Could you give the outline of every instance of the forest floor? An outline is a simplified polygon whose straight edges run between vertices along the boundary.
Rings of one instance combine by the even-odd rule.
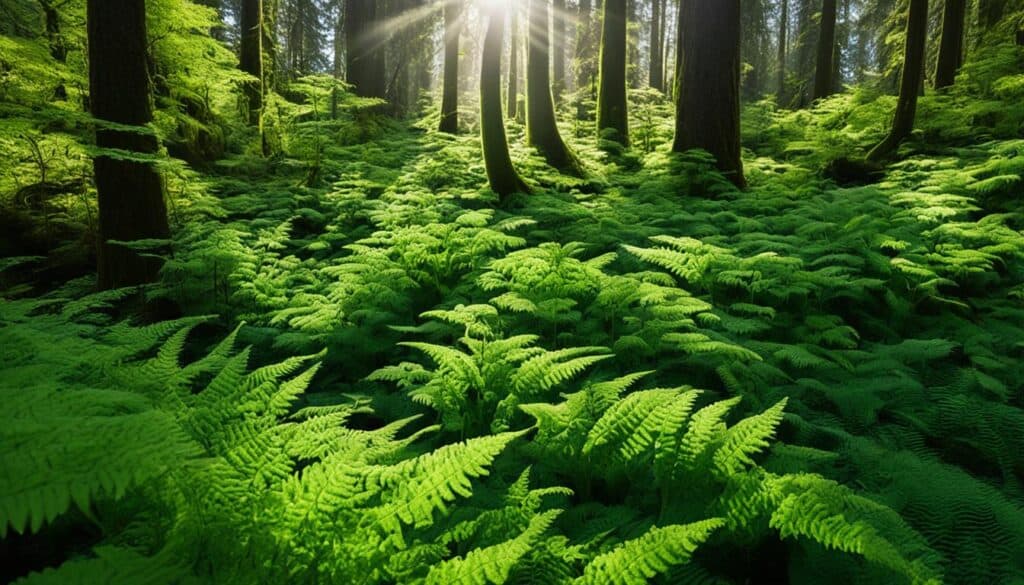
[[[513,146],[515,162],[536,191],[499,203],[487,189],[476,136],[452,137],[397,123],[387,123],[372,141],[346,145],[324,142],[313,166],[284,159],[266,162],[236,155],[189,179],[190,193],[170,209],[178,230],[162,283],[149,294],[174,301],[187,316],[217,315],[193,334],[189,354],[205,355],[207,345],[244,322],[237,335],[259,365],[327,349],[302,405],[315,408],[350,400],[373,410],[352,419],[367,429],[417,414],[441,426],[442,443],[529,427],[536,412],[518,405],[557,401],[598,381],[646,371],[645,386],[704,389],[703,402],[740,397],[737,413],[751,416],[786,401],[785,414],[765,468],[776,473],[813,472],[849,484],[897,511],[943,558],[922,563],[941,566],[950,582],[971,583],[981,573],[996,578],[1023,570],[1016,551],[1024,539],[1024,254],[1023,219],[1004,207],[1020,188],[1024,140],[1006,140],[915,155],[856,185],[840,186],[792,153],[747,158],[748,191],[738,192],[700,154],[669,155],[664,145],[651,152],[602,152],[593,143],[578,147],[590,173],[585,180],[558,176],[519,146]],[[524,358],[497,341],[521,339],[548,352],[553,378],[525,391],[515,381]],[[480,380],[478,403],[468,406],[452,386],[465,373],[452,356],[476,365]],[[803,568],[811,581],[836,575],[810,562]],[[546,470],[555,483],[580,489],[578,478]],[[43,296],[41,302],[86,289],[82,282]],[[7,323],[22,319],[9,307]]]

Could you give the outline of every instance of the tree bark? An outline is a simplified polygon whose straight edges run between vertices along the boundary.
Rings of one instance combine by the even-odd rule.
[[[553,87],[554,98],[559,102],[566,88],[566,39],[567,35],[566,24],[566,0],[553,0],[554,13],[551,19],[553,30]]]
[[[979,0],[978,5],[978,11],[980,24],[985,28],[992,28],[1001,20],[1005,13],[1006,9],[1007,0]]]
[[[963,63],[963,50],[964,28],[967,0],[946,0],[944,7],[942,30],[935,76],[935,88],[940,89],[953,86],[957,72]]]
[[[386,74],[384,64],[384,55],[377,37],[378,13],[379,8],[375,0],[346,0],[346,15],[347,79],[355,88],[357,95],[384,99],[386,92]]]
[[[627,69],[627,0],[605,0],[604,7],[600,61],[598,107],[598,129],[599,135],[609,134],[608,138],[618,142],[625,146],[629,145],[626,77]]]
[[[462,25],[461,5],[457,2],[446,2],[443,9],[445,42],[444,49],[444,67],[442,96],[441,117],[439,131],[454,134],[458,133],[458,84],[459,80],[458,73],[459,48]]]
[[[157,138],[151,129],[143,127],[152,120],[152,115],[147,53],[148,44],[144,0],[87,0],[87,17],[90,95],[92,115],[102,121],[140,127],[137,131],[97,127],[96,144],[100,149],[115,149],[143,155],[154,155],[158,149]],[[156,281],[163,260],[142,255],[110,241],[131,241],[147,239],[168,239],[170,235],[161,179],[151,163],[98,154],[94,158],[94,173],[99,206],[98,284],[101,290],[141,284]]]
[[[786,75],[787,69],[786,65],[787,57],[787,38],[789,14],[789,4],[788,0],[781,0],[781,8],[778,45],[777,60],[777,96],[776,101],[777,107],[782,107],[786,103]]]
[[[554,109],[549,72],[550,59],[548,30],[550,18],[550,9],[549,0],[530,0],[528,11],[528,29],[529,33],[527,71],[527,142],[541,153],[549,165],[558,169],[578,176],[582,174],[579,161],[565,144],[558,130]]]
[[[905,52],[897,106],[891,130],[887,137],[870,151],[867,158],[872,161],[880,161],[892,156],[902,141],[909,137],[913,129],[918,97],[923,71],[928,19],[928,0],[910,0],[907,19]]]
[[[480,94],[480,120],[482,144],[485,165],[491,189],[504,198],[517,192],[529,193],[529,189],[515,170],[509,153],[502,112],[501,85],[501,59],[504,43],[504,34],[506,15],[506,8],[499,3],[492,3],[488,9],[488,26],[484,41],[481,59]]]
[[[674,152],[683,152],[693,149],[703,149],[715,156],[718,168],[739,188],[745,187],[740,146],[740,0],[681,0],[679,21],[682,41],[679,52],[679,84],[680,92],[677,104],[676,134],[673,146]]]
[[[650,30],[650,37],[649,86],[660,91],[664,89],[663,82],[663,63],[661,39],[662,21],[661,0],[652,0],[652,14]]]
[[[240,69],[256,79],[244,83],[243,88],[247,103],[248,120],[250,125],[259,126],[263,107],[263,49],[262,45],[263,13],[262,0],[242,0],[239,19],[241,31],[240,46]]]
[[[812,99],[817,100],[827,97],[833,93],[834,83],[834,65],[836,24],[837,16],[837,0],[823,0],[817,52],[815,81]]]
[[[579,0],[575,57],[576,67],[576,86],[578,90],[590,85],[594,74],[590,62],[593,46],[594,26],[591,0]]]
[[[520,44],[520,32],[519,27],[520,11],[517,4],[511,5],[511,32],[510,45],[509,76],[507,94],[507,101],[506,114],[509,119],[516,119],[518,115],[519,91],[519,70]]]

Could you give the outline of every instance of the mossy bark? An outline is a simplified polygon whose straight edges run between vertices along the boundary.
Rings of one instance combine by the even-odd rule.
[[[557,127],[549,71],[550,61],[548,25],[550,20],[550,9],[549,0],[529,0],[528,27],[529,32],[527,74],[527,143],[537,148],[548,164],[562,171],[580,176],[582,172],[580,163],[564,142]]]
[[[677,103],[676,130],[673,151],[682,152],[693,149],[703,149],[715,156],[718,168],[739,188],[745,187],[740,144],[740,0],[681,0],[679,20],[681,44],[678,52],[679,92]]]
[[[627,0],[605,0],[602,25],[602,32],[599,77],[598,114],[597,126],[599,134],[611,133],[609,137],[625,146],[629,146],[629,138],[626,79],[627,67]]]
[[[905,139],[909,137],[913,129],[921,80],[923,74],[928,20],[928,0],[910,0],[907,20],[905,49],[898,101],[891,130],[887,136],[869,152],[867,159],[873,161],[881,161],[891,156]]]
[[[941,37],[935,75],[935,88],[940,89],[953,86],[956,74],[963,62],[963,51],[964,27],[966,12],[966,0],[946,0],[944,7]]]
[[[247,103],[247,110],[249,125],[258,126],[262,115],[263,103],[263,49],[262,45],[263,33],[263,11],[262,0],[242,0],[240,10],[239,21],[241,34],[240,39],[240,59],[239,68],[256,79],[245,83],[243,88]]]
[[[444,65],[441,116],[439,131],[454,134],[458,133],[458,114],[459,48],[462,25],[462,17],[461,8],[458,2],[449,2],[444,5],[444,32],[445,36],[444,55]]]
[[[528,188],[516,171],[510,157],[503,119],[501,87],[501,59],[504,43],[504,32],[506,21],[506,11],[504,7],[496,3],[488,9],[488,26],[484,41],[481,60],[480,93],[480,120],[483,155],[490,186],[499,196],[505,197],[517,192],[529,192]]]
[[[158,149],[157,136],[146,126],[152,119],[152,112],[147,55],[148,43],[144,0],[88,0],[87,5],[87,23],[91,112],[98,120],[138,127],[138,131],[97,127],[96,145],[102,149],[114,149],[142,155],[154,155]],[[168,239],[170,235],[161,179],[151,163],[119,156],[108,156],[101,153],[94,156],[94,174],[98,197],[99,215],[98,283],[101,290],[136,285],[155,281],[163,262],[158,258],[145,256],[109,241],[131,241],[149,239]]]

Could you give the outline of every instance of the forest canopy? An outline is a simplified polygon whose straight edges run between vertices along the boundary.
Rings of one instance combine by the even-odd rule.
[[[0,477],[0,581],[22,584],[336,583],[341,584],[1020,584],[1024,574],[1024,0],[0,0]]]

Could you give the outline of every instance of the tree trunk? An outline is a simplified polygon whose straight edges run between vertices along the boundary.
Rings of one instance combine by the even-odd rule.
[[[443,9],[445,42],[444,47],[444,65],[441,116],[439,131],[454,134],[458,133],[458,102],[459,86],[458,67],[460,38],[462,27],[462,17],[459,2],[446,2]]]
[[[867,158],[872,161],[880,161],[889,157],[895,152],[901,142],[911,134],[913,128],[924,62],[928,19],[928,0],[910,0],[907,19],[905,52],[897,106],[892,127],[888,136],[870,151]]]
[[[576,72],[576,83],[577,91],[590,85],[593,75],[593,71],[590,62],[593,50],[593,17],[591,0],[579,0],[576,48],[575,52]]]
[[[263,11],[262,0],[242,0],[239,19],[241,31],[240,44],[240,69],[256,79],[245,82],[243,88],[246,99],[249,124],[257,127],[260,123],[263,105],[263,62],[262,31],[263,27],[262,16]]]
[[[147,62],[147,37],[144,0],[87,0],[87,23],[91,112],[97,119],[124,125],[141,127],[137,131],[97,127],[96,144],[100,149],[116,149],[143,155],[154,155],[158,148],[156,136],[146,125],[152,120],[151,100]],[[150,239],[168,239],[170,235],[161,179],[151,163],[97,154],[94,158],[94,173],[99,206],[98,284],[101,290],[136,285],[155,281],[162,265],[161,259],[146,256],[110,242]]]
[[[956,74],[963,62],[963,50],[964,26],[967,0],[946,0],[944,8],[941,38],[935,74],[935,88],[940,89],[948,87],[954,84]]]
[[[554,109],[549,72],[550,59],[549,46],[549,31],[550,11],[549,0],[530,0],[528,11],[528,28],[529,34],[527,68],[527,142],[538,149],[549,165],[558,169],[578,176],[582,174],[579,161],[565,144],[558,130]]]
[[[262,45],[264,54],[264,95],[273,90],[277,89],[277,75],[279,68],[277,48],[277,21],[279,0],[263,0],[263,9]]]
[[[833,63],[835,52],[835,40],[837,13],[837,0],[823,0],[822,7],[820,29],[818,41],[815,81],[812,99],[816,100],[824,98],[832,94],[834,86],[834,74],[835,70]]]
[[[1007,0],[979,0],[978,7],[979,21],[983,28],[990,29],[996,25],[1001,20],[1005,13],[1006,9]]]
[[[504,34],[506,15],[506,8],[496,1],[487,8],[489,22],[484,41],[481,62],[480,91],[480,120],[482,144],[485,165],[491,189],[503,197],[519,192],[529,193],[529,190],[514,168],[509,153],[502,112],[501,85],[501,60],[504,43]]]
[[[636,89],[641,88],[640,77],[640,26],[630,26],[631,23],[639,23],[639,4],[640,0],[627,0],[626,22],[627,30],[627,77],[629,88]]]
[[[599,79],[598,112],[598,131],[600,136],[609,133],[607,137],[620,143],[625,146],[629,145],[626,78],[627,66],[627,0],[605,0],[602,30]]]
[[[660,91],[664,89],[662,73],[663,73],[663,62],[661,41],[662,23],[661,0],[653,0],[652,5],[652,14],[650,32],[649,86]]]
[[[787,39],[789,12],[788,11],[789,5],[788,0],[781,0],[781,9],[777,58],[777,96],[776,101],[777,107],[781,108],[786,103],[786,75],[787,69],[786,65],[787,57]]]
[[[355,88],[357,95],[384,99],[386,92],[386,74],[384,64],[384,56],[380,46],[378,26],[378,3],[374,0],[346,0],[346,15],[347,79]]]
[[[716,157],[718,168],[739,188],[745,187],[740,148],[740,0],[682,0],[679,19],[682,41],[679,52],[679,82],[680,94],[677,103],[676,135],[672,150],[679,152],[695,149],[706,150]]]
[[[553,91],[555,99],[559,101],[566,87],[566,0],[553,0],[554,13],[551,20],[553,28]]]
[[[520,32],[519,27],[520,12],[518,4],[511,4],[511,34],[510,45],[509,76],[507,94],[507,101],[506,114],[509,119],[517,119],[518,115],[519,89]]]

